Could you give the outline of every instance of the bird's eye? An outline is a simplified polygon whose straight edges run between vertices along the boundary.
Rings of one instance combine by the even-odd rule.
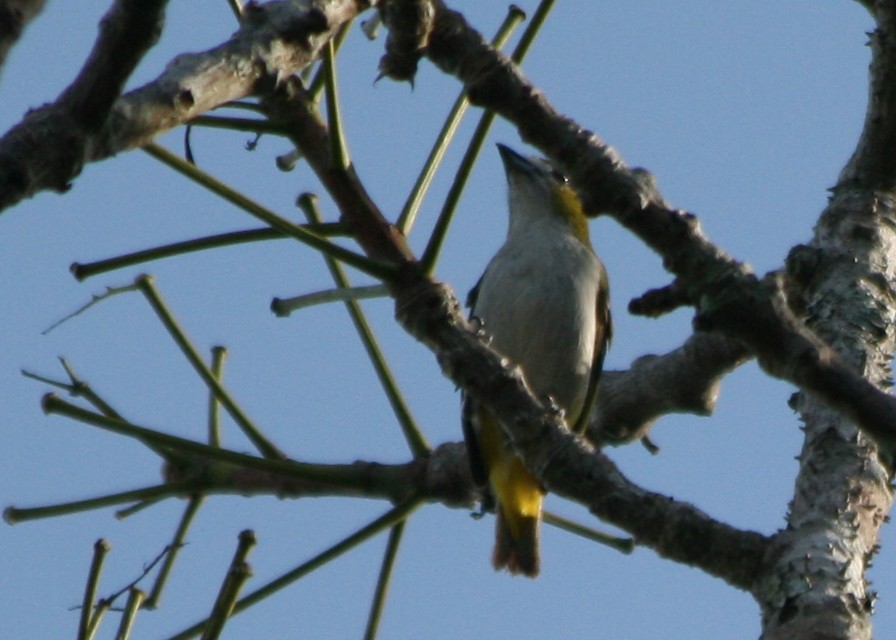
[[[568,184],[568,177],[564,175],[561,171],[555,168],[551,168],[551,175],[558,183],[563,184]]]

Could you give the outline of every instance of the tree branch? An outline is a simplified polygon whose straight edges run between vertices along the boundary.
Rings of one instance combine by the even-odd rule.
[[[764,370],[822,398],[827,403],[848,415],[891,452],[896,451],[896,400],[867,381],[791,314],[778,285],[761,281],[746,268],[706,239],[694,215],[668,208],[654,188],[649,175],[643,170],[629,170],[616,152],[594,134],[554,110],[542,93],[528,82],[508,58],[490,48],[460,15],[436,0],[436,22],[426,54],[442,70],[458,77],[466,86],[472,103],[494,110],[517,127],[523,139],[539,148],[568,174],[590,214],[608,213],[663,257],[664,266],[675,275],[697,307],[696,328],[717,331],[743,342],[753,353]]]
[[[588,504],[592,511],[637,535],[641,541],[668,557],[700,567],[744,589],[750,588],[766,543],[765,537],[719,524],[695,508],[643,490],[631,484],[604,458],[564,431],[562,418],[531,396],[518,372],[509,372],[465,320],[450,289],[421,275],[402,237],[374,206],[351,171],[329,166],[329,161],[309,153],[311,164],[335,198],[345,221],[370,256],[394,261],[403,267],[402,277],[390,284],[396,299],[396,315],[405,328],[435,352],[447,375],[495,411],[502,423],[511,425],[515,444],[551,490]],[[290,102],[295,87],[285,77],[309,62],[329,36],[328,29],[358,11],[356,3],[318,3],[330,12],[297,13],[283,2],[254,9],[234,39],[206,53],[178,57],[159,80],[120,99],[98,137],[92,139],[87,159],[96,159],[139,144],[162,131],[211,108],[267,86],[282,88],[265,102],[273,115],[298,128],[291,133],[307,152],[328,148],[318,143],[327,132],[307,108]],[[594,184],[583,192],[591,210],[612,209],[622,219],[648,210],[650,219],[664,219],[665,227],[650,232],[662,236],[670,227],[677,244],[659,243],[667,252],[696,241],[713,260],[725,258],[698,234],[691,218],[662,208],[640,175],[628,171],[619,159],[591,134],[580,132],[581,148],[572,152],[592,154],[575,178],[577,184]],[[469,49],[454,52],[479,71],[496,61],[506,80],[492,74],[485,83],[467,85],[472,99],[484,104],[490,101],[514,122],[530,123],[529,137],[538,140],[537,127],[553,120],[553,128],[575,129],[575,124],[553,113],[534,89],[523,83],[513,67],[485,46],[485,58],[469,61]],[[438,19],[428,54],[446,47],[446,28],[457,23]],[[522,95],[523,118],[500,96],[505,90],[511,102]],[[456,501],[469,500],[469,493],[441,488]],[[693,263],[670,260],[673,270],[695,269]],[[468,472],[457,467],[463,456],[453,456],[454,477]],[[303,484],[302,491],[323,491],[322,485]],[[479,38],[475,32],[468,30],[453,34]],[[561,135],[557,140],[570,142],[569,133]]]
[[[508,370],[502,362],[502,358],[481,341],[461,313],[460,306],[445,284],[420,283],[399,291],[396,303],[396,317],[406,330],[436,353],[445,374],[490,409],[508,429],[515,447],[527,464],[551,491],[586,505],[599,517],[620,527],[636,537],[639,542],[674,560],[696,566],[742,589],[751,589],[769,540],[760,534],[741,531],[719,523],[693,507],[641,489],[623,477],[608,458],[593,450],[565,428],[562,416],[555,408],[546,408],[532,396],[518,368]]]
[[[4,65],[9,52],[19,39],[28,23],[36,17],[42,10],[47,0],[0,0],[0,69]]]
[[[0,140],[0,211],[42,190],[65,191],[86,162],[102,160],[119,152],[144,145],[159,134],[213,108],[254,93],[261,79],[281,80],[311,64],[336,28],[369,5],[361,0],[316,0],[311,8],[303,9],[287,1],[248,5],[239,30],[229,41],[207,52],[177,56],[158,79],[110,103],[140,57],[154,42],[146,39],[157,32],[146,27],[159,21],[147,19],[150,8],[156,8],[160,17],[165,1],[119,0],[104,20],[101,35],[81,74],[57,101],[31,112]]]
[[[661,356],[651,355],[642,356],[633,362],[629,370],[604,372],[601,377],[598,398],[587,432],[588,439],[595,443],[619,444],[631,442],[646,436],[657,418],[667,413],[689,413],[704,416],[712,414],[718,395],[722,377],[746,361],[749,353],[741,343],[719,334],[696,332],[681,347]]]
[[[896,344],[896,251],[896,165],[891,152],[896,136],[896,7],[893,2],[865,3],[878,22],[870,37],[871,53],[869,102],[862,135],[816,225],[811,243],[792,248],[787,260],[789,295],[808,325],[871,383],[882,390],[892,386],[892,359]],[[892,506],[892,447],[882,453],[851,421],[808,396],[799,393],[794,404],[804,424],[805,438],[787,529],[775,538],[767,580],[758,591],[766,640],[781,640],[793,637],[871,639],[871,614],[876,596],[867,581],[867,570],[878,548],[880,529]]]
[[[99,35],[88,59],[78,76],[54,103],[32,111],[0,140],[0,211],[40,190],[51,189],[62,192],[68,189],[70,181],[80,173],[94,137],[107,117],[114,102],[121,92],[125,82],[145,53],[155,44],[160,34],[166,0],[117,0],[101,22]]]

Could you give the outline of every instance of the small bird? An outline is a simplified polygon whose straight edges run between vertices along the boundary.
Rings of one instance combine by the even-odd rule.
[[[590,243],[587,221],[578,198],[561,173],[541,158],[526,158],[506,146],[498,144],[509,187],[509,228],[505,243],[494,256],[468,299],[472,317],[479,322],[493,349],[521,368],[531,392],[563,409],[567,423],[577,431],[585,430],[612,330],[607,274]],[[474,481],[486,489],[484,505],[496,510],[496,540],[492,560],[494,568],[532,577],[539,575],[539,529],[545,489],[522,463],[495,417],[467,394],[463,399],[462,422]]]

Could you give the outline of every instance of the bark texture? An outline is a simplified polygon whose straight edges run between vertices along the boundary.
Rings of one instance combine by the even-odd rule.
[[[871,558],[877,551],[878,532],[892,506],[892,452],[882,449],[851,421],[808,394],[800,394],[796,402],[805,428],[805,438],[787,531],[777,536],[763,584],[758,591],[764,622],[764,639],[805,638],[838,638],[863,639],[872,637],[870,616],[875,597],[865,576]],[[816,226],[811,243],[792,250],[787,263],[798,308],[805,314],[805,321],[857,371],[878,388],[889,389],[892,385],[891,359],[896,348],[896,226],[896,169],[891,147],[896,138],[896,47],[896,23],[893,2],[876,2],[872,11],[879,25],[871,37],[870,98],[864,130],[855,153],[842,172],[829,203]]]

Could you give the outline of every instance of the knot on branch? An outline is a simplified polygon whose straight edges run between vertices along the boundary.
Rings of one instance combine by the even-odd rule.
[[[413,84],[419,60],[428,46],[435,23],[435,8],[431,0],[391,0],[381,5],[380,12],[384,23],[390,31],[385,46],[386,52],[379,62],[380,78],[387,77],[397,81],[407,81]]]
[[[750,304],[759,289],[756,276],[752,274],[740,275],[724,269],[717,277],[707,280],[698,301],[698,311],[694,319],[694,328],[698,331],[728,330],[735,335],[739,335],[735,328],[749,319],[749,314],[745,313],[744,306],[759,306]],[[741,278],[747,279],[745,284]]]
[[[329,31],[329,24],[326,14],[320,9],[316,7],[309,7],[306,11],[297,12],[292,3],[274,3],[260,4],[254,0],[247,3],[243,8],[241,15],[241,24],[243,28],[263,27],[268,25],[284,43],[296,45],[309,52],[313,47],[311,37]]]
[[[440,501],[447,506],[465,508],[472,507],[481,498],[472,478],[465,445],[456,441],[440,444],[431,454],[414,462],[425,462],[425,470],[421,492],[431,499]]]

